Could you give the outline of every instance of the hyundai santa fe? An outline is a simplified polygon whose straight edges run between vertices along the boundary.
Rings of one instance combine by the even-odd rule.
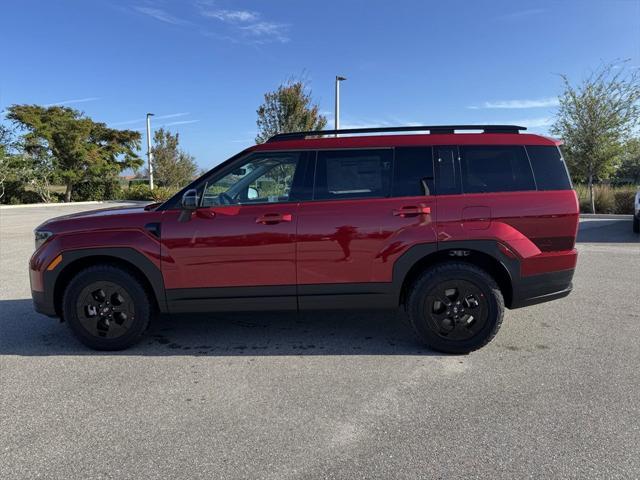
[[[36,311],[65,320],[80,341],[97,350],[125,349],[140,340],[153,317],[160,313],[260,311],[301,311],[336,309],[403,309],[419,340],[434,350],[456,353],[470,352],[488,343],[497,334],[505,311],[564,297],[570,293],[577,256],[575,242],[579,219],[578,202],[556,139],[523,133],[523,127],[505,125],[471,126],[462,125],[322,131],[279,134],[263,144],[252,146],[209,171],[164,203],[138,207],[112,208],[64,216],[45,222],[35,230],[36,250],[29,263],[32,295]]]

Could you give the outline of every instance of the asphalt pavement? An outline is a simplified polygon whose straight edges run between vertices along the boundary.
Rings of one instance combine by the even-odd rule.
[[[572,295],[558,301],[508,312],[500,332],[489,346],[466,356],[441,355],[421,347],[397,315],[377,313],[261,314],[222,314],[159,319],[140,346],[118,353],[94,353],[78,343],[64,325],[32,311],[26,265],[33,248],[32,229],[46,218],[97,206],[0,209],[0,479],[44,478],[67,479],[250,479],[491,478],[640,478],[640,237],[631,233],[631,219],[591,219],[582,221],[578,244],[579,261]]]

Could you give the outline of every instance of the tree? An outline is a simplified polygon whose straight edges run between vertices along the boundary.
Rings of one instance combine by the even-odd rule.
[[[618,183],[633,183],[637,185],[640,184],[640,138],[632,138],[626,143],[620,156],[620,165],[616,171],[615,178]]]
[[[176,187],[181,187],[187,184],[197,175],[198,167],[193,157],[179,148],[179,133],[174,134],[161,128],[154,132],[154,146],[152,147],[154,180],[159,186]]]
[[[14,105],[9,108],[7,118],[27,132],[23,137],[25,154],[38,159],[66,185],[65,201],[70,201],[74,185],[83,180],[116,176],[126,168],[138,168],[142,163],[136,152],[140,145],[140,133],[135,131],[110,129],[103,123],[95,122],[77,110],[61,106],[45,107],[34,105]]]
[[[12,173],[12,156],[11,154],[14,144],[13,132],[7,127],[3,125],[0,125],[0,199],[4,196],[5,190],[5,183]]]
[[[614,170],[625,141],[629,138],[640,120],[640,72],[636,70],[628,71],[620,65],[608,64],[597,70],[576,86],[572,85],[566,75],[562,75],[565,90],[560,97],[560,105],[557,118],[551,129],[552,133],[561,137],[565,141],[564,154],[573,176],[588,183],[592,212],[595,213],[593,190],[593,184],[596,179],[608,178]]]
[[[305,82],[301,80],[290,80],[284,84],[279,86],[277,90],[264,94],[264,102],[257,110],[257,124],[259,132],[255,139],[256,143],[263,143],[274,134],[298,131],[321,130],[326,126],[327,120],[325,116],[319,114],[319,107],[312,103],[311,92]]]

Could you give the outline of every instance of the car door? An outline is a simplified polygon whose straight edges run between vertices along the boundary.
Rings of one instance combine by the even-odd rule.
[[[315,183],[312,201],[301,203],[298,222],[297,266],[299,305],[300,310],[355,306],[354,301],[369,307],[386,307],[391,300],[390,289],[395,261],[415,240],[416,234],[426,242],[435,242],[435,234],[430,224],[435,211],[435,198],[428,189],[433,180],[431,149],[397,149],[396,156],[401,162],[394,163],[394,149],[377,149],[327,150],[317,152]],[[414,175],[404,169],[412,161],[414,165],[422,163],[427,173]],[[392,187],[393,176],[397,181]]]
[[[271,309],[297,309],[296,294],[295,241],[299,207],[297,194],[307,163],[305,155],[298,152],[275,153],[256,153],[238,162],[211,178],[205,178],[197,188],[200,207],[185,221],[179,209],[166,211],[162,223],[162,270],[170,311],[197,311]]]

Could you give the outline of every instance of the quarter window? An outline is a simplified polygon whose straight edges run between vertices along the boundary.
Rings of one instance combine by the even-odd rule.
[[[392,161],[392,150],[343,150],[339,151],[318,151],[314,199],[338,199],[381,197],[389,196]]]
[[[528,146],[526,147],[536,179],[537,188],[540,190],[569,190],[572,188],[571,183],[565,163],[558,148],[553,146]]]
[[[535,190],[536,186],[529,162],[524,147],[518,146],[460,146],[460,160],[463,191],[467,193],[474,193]]]

